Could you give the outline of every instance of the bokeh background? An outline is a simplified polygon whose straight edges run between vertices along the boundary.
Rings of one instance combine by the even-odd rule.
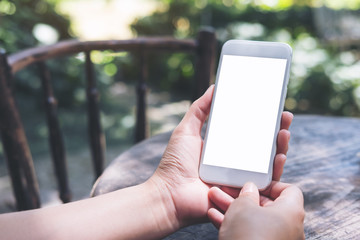
[[[229,39],[239,39],[277,41],[286,42],[293,48],[293,58],[289,85],[285,108],[297,114],[312,114],[360,117],[360,0],[243,0],[78,0],[0,0],[0,46],[10,54],[26,48],[56,43],[61,40],[76,38],[83,40],[126,39],[142,36],[173,36],[177,38],[194,38],[199,29],[210,26],[216,31],[219,52],[223,43]],[[108,148],[107,157],[109,161],[134,143],[135,103],[135,86],[138,75],[137,63],[131,54],[108,51],[104,52],[93,52],[92,59],[96,64],[98,84],[101,92],[101,115]],[[90,154],[87,147],[85,90],[84,85],[84,58],[81,54],[68,59],[59,59],[50,62],[56,96],[59,102],[59,113],[70,164],[70,175],[74,184],[84,179],[91,183]],[[194,67],[189,56],[182,54],[166,54],[150,61],[149,72],[149,93],[148,98],[151,135],[170,130],[178,123],[190,104]],[[56,185],[53,181],[53,175],[50,164],[47,139],[48,133],[44,116],[40,85],[40,80],[33,69],[29,68],[16,74],[13,84],[21,114],[25,120],[25,128],[37,170],[43,182],[40,187],[48,188],[47,194],[43,194],[44,202],[49,202],[54,198]],[[0,206],[2,201],[11,208],[12,198],[4,193],[11,192],[2,148],[0,144]],[[80,191],[79,199],[89,191],[91,184],[86,187],[78,186],[74,191]]]

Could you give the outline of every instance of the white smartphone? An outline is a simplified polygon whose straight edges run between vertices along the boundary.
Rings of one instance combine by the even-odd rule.
[[[217,185],[236,187],[241,187],[248,181],[254,182],[260,190],[267,187],[272,179],[273,163],[276,152],[276,143],[287,90],[292,53],[291,47],[284,43],[235,40],[230,40],[224,44],[221,53],[217,74],[211,109],[203,146],[199,171],[200,178],[205,182]]]

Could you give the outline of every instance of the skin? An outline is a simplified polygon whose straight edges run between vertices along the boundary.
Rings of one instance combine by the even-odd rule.
[[[219,240],[236,239],[276,239],[280,240],[293,239],[305,239],[303,225],[304,218],[303,197],[302,192],[295,186],[289,184],[273,181],[267,190],[260,194],[256,186],[252,183],[245,184],[239,195],[236,199],[226,193],[218,188],[214,187],[209,192],[209,197],[216,207],[209,209],[208,214],[212,222],[218,227],[220,227],[219,236]],[[226,212],[225,215],[221,212]]]
[[[158,239],[166,236],[185,226],[200,222],[208,221],[207,214],[210,208],[214,207],[208,196],[210,187],[199,179],[198,170],[200,157],[203,141],[200,134],[201,129],[209,114],[214,86],[211,86],[203,96],[194,102],[180,124],[175,129],[160,163],[157,169],[151,178],[142,184],[120,190],[97,197],[54,207],[0,215],[0,239],[134,239]],[[278,151],[274,163],[274,180],[279,180],[283,170],[290,134],[288,130],[293,117],[291,113],[283,112],[281,129],[278,135],[277,146]],[[224,192],[233,193],[239,190],[224,188]]]

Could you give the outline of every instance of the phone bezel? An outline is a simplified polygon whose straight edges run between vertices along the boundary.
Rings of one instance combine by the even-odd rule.
[[[283,82],[280,102],[278,110],[276,125],[273,140],[273,144],[268,169],[268,173],[261,173],[229,168],[203,164],[203,154],[201,154],[201,160],[199,170],[200,178],[205,182],[216,185],[221,185],[233,187],[242,187],[246,182],[250,181],[256,184],[259,189],[264,189],[269,185],[272,180],[273,164],[276,152],[276,144],[277,134],[280,128],[280,122],[286,96],[292,55],[292,49],[287,43],[273,42],[252,41],[242,40],[228,40],[223,46],[221,52],[217,73],[213,98],[213,102],[216,97],[217,86],[222,60],[224,55],[230,55],[256,57],[273,58],[286,59],[287,61]],[[206,142],[208,134],[208,130],[207,128],[205,135],[202,153],[206,148]],[[213,108],[213,104],[212,104],[209,117],[208,124],[211,124],[211,119]]]

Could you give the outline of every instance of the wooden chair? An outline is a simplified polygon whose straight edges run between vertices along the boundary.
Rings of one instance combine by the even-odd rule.
[[[26,67],[30,67],[35,63],[39,65],[42,87],[45,93],[45,100],[47,120],[49,135],[50,148],[58,184],[60,197],[63,202],[68,202],[72,199],[68,182],[64,146],[57,115],[57,101],[53,93],[49,71],[46,66],[46,60],[77,54],[82,52],[85,54],[86,86],[88,109],[88,119],[90,144],[95,172],[95,177],[101,176],[104,166],[104,138],[100,124],[98,98],[98,92],[94,73],[93,64],[90,58],[91,50],[106,50],[135,52],[139,54],[141,66],[141,76],[137,84],[136,140],[140,141],[146,138],[146,96],[147,60],[145,56],[149,52],[159,51],[176,52],[185,52],[196,55],[195,80],[196,97],[200,96],[208,87],[214,71],[214,64],[216,39],[213,31],[204,30],[199,32],[196,39],[184,40],[163,37],[153,38],[140,38],[128,40],[96,41],[79,41],[75,40],[65,41],[49,46],[36,47],[8,55],[4,50],[0,50],[0,127],[2,142],[18,210],[34,209],[40,207],[39,189],[35,173],[31,154],[20,117],[11,88],[14,74]]]

